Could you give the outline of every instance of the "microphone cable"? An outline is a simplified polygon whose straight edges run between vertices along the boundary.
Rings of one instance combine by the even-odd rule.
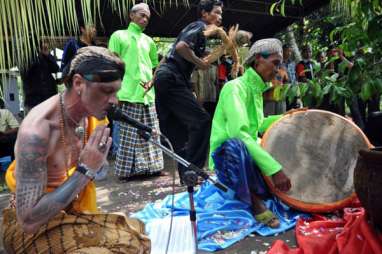
[[[174,167],[172,178],[172,193],[171,202],[170,217],[170,221],[169,232],[167,238],[165,253],[166,254],[168,254],[168,250],[171,237],[172,229],[173,225],[174,209],[175,203],[174,205],[175,200],[174,195],[175,197],[175,184],[176,174],[178,163],[177,164],[175,160],[172,160],[172,165],[173,163]],[[160,134],[160,138],[162,138],[169,147],[169,148],[173,153],[174,151],[173,146],[167,137],[161,133]]]
[[[179,163],[183,164],[185,160],[175,153],[172,145],[168,138],[159,131],[153,131],[153,135],[155,135],[159,136],[159,143],[154,141],[150,141],[154,144],[162,148],[162,149],[165,153],[169,153],[172,160],[174,164],[174,167],[172,181],[172,195],[171,199],[170,220],[170,226],[166,244],[166,249],[165,253],[167,254],[168,253],[171,236],[173,228],[174,208],[175,206],[175,183],[177,167],[179,164],[175,162],[181,161]],[[138,132],[145,140],[149,141],[151,136],[152,135],[148,134],[145,130],[138,130]],[[194,250],[196,254],[197,244],[197,239],[194,239],[195,244],[194,249]],[[168,145],[166,149],[166,147],[160,143],[162,143],[161,139],[163,139],[165,143],[169,144]],[[169,151],[170,151],[172,152],[170,154]],[[187,163],[191,165],[193,164]],[[194,237],[195,238],[195,234]]]

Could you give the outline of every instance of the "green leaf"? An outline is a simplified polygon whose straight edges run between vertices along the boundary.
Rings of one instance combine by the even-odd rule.
[[[337,97],[337,94],[335,90],[335,86],[332,86],[329,93],[329,98],[330,102],[332,102],[336,101]]]
[[[367,65],[365,59],[362,57],[357,58],[355,61],[354,61],[356,65],[357,65],[362,69]]]
[[[325,76],[324,79],[325,80],[329,82],[333,82],[332,83],[336,82],[337,78],[333,75],[331,76]]]
[[[305,84],[300,84],[299,87],[300,92],[300,96],[303,97],[307,94],[308,88],[308,84],[304,83]]]
[[[288,102],[292,102],[294,99],[294,98],[298,96],[298,86],[296,85],[290,85],[290,88],[288,90],[286,95]]]
[[[320,84],[318,83],[314,83],[313,87],[311,88],[313,88],[312,92],[313,90],[313,95],[315,98],[319,98],[321,94],[322,89]]]
[[[372,97],[372,90],[371,85],[370,83],[366,83],[362,86],[361,90],[360,95],[359,93],[361,99],[364,101],[366,101]]]
[[[381,94],[382,92],[382,79],[376,79],[374,82],[375,90],[376,88],[377,93]]]
[[[280,92],[280,96],[281,100],[285,100],[287,97],[287,95],[291,85],[289,84],[283,84],[285,85],[281,86]]]
[[[331,84],[324,86],[324,88],[322,90],[322,94],[324,95],[328,94],[331,89],[333,85]]]
[[[273,16],[274,16],[274,12],[275,8],[278,4],[278,2],[276,2],[272,4],[270,8],[270,15]]]
[[[334,86],[336,94],[338,95],[338,97],[350,98],[352,94],[349,90],[344,87],[336,86]]]
[[[336,28],[332,30],[329,34],[329,38],[332,43],[334,41],[334,37],[337,33],[341,32],[344,28],[345,27],[336,27]]]
[[[280,11],[281,15],[285,17],[285,1],[287,0],[282,0]]]

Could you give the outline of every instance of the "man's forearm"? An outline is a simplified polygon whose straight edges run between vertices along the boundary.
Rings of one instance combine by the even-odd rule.
[[[176,50],[178,54],[188,61],[196,65],[196,66],[200,66],[202,61],[201,59],[196,56],[194,52],[185,42],[181,41],[181,43],[180,41],[176,47]]]
[[[54,191],[49,193],[46,193],[37,203],[25,216],[23,222],[23,226],[24,230],[28,233],[32,233],[37,231],[40,226],[46,223],[57,214],[68,206],[86,185],[89,181],[88,177],[76,171],[68,180]]]

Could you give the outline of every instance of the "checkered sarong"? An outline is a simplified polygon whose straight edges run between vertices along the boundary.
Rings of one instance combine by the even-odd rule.
[[[161,150],[157,147],[149,142],[144,140],[137,132],[137,129],[122,121],[120,123],[120,145],[118,149],[115,166],[116,171],[115,172],[118,177],[129,177],[135,175],[144,175],[157,173],[163,169],[163,155]],[[135,103],[124,102],[121,108],[123,112],[132,118],[156,130],[159,130],[159,123],[154,104],[147,105]],[[155,137],[159,143],[159,137]]]

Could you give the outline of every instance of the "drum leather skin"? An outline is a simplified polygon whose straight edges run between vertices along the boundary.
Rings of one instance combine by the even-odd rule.
[[[291,179],[292,187],[289,192],[283,193],[275,189],[269,177],[265,179],[272,192],[287,204],[299,210],[310,212],[330,212],[349,205],[355,196],[353,184],[353,174],[356,164],[359,150],[372,147],[366,136],[354,123],[343,117],[328,111],[318,110],[301,110],[284,115],[280,120],[276,122],[267,130],[262,139],[262,146],[281,164],[286,175]]]

